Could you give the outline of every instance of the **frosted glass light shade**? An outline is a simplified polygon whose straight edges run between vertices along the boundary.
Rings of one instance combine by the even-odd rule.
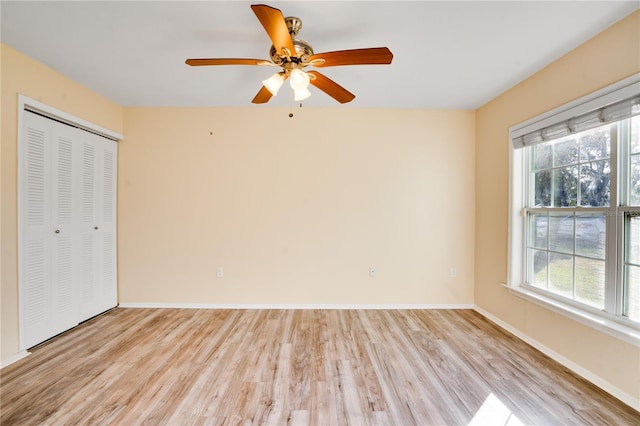
[[[306,88],[302,88],[304,89],[295,89],[294,92],[294,100],[297,101],[301,101],[308,98],[311,94],[311,92]]]
[[[309,85],[310,79],[309,75],[305,72],[299,69],[293,69],[290,74],[290,84],[292,89],[296,90],[307,89],[308,85]]]
[[[284,82],[284,76],[280,73],[276,73],[266,80],[265,79],[262,83],[269,91],[274,97],[277,93]]]

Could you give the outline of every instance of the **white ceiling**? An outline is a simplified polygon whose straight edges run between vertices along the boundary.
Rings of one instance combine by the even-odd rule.
[[[299,37],[312,45],[316,53],[344,49],[386,46],[395,54],[392,65],[349,66],[324,68],[323,73],[355,94],[355,100],[344,106],[406,108],[475,109],[552,62],[639,7],[638,0],[622,2],[608,1],[407,1],[326,1],[266,2],[289,16],[297,16],[304,22]],[[271,42],[249,6],[258,2],[236,1],[45,1],[3,1],[0,7],[2,41],[123,106],[249,106],[263,79],[273,74],[275,68],[250,66],[190,67],[184,64],[185,59],[203,57],[233,57],[267,59]],[[312,86],[313,95],[304,105],[322,107],[340,105]],[[284,90],[267,105],[286,106],[291,104],[290,90]]]

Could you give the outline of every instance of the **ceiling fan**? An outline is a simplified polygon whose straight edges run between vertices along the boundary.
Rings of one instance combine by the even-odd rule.
[[[234,65],[252,65],[281,67],[283,69],[263,82],[263,86],[251,102],[258,104],[266,103],[275,96],[285,80],[290,79],[290,84],[294,92],[294,101],[301,101],[309,97],[311,93],[308,89],[309,84],[313,85],[341,103],[347,103],[354,99],[355,95],[317,71],[305,71],[304,68],[311,66],[320,68],[334,66],[353,65],[388,64],[392,63],[393,55],[387,47],[356,49],[327,52],[316,54],[308,43],[295,37],[302,27],[302,21],[295,17],[284,17],[280,10],[263,4],[250,6],[265,29],[273,44],[270,51],[271,60],[232,58],[213,58],[187,59],[185,64],[193,66]]]

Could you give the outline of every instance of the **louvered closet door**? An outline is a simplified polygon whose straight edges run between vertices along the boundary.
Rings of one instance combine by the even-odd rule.
[[[51,188],[51,222],[54,229],[52,236],[51,283],[52,292],[51,297],[51,334],[56,335],[78,324],[79,313],[78,300],[79,270],[78,254],[79,242],[77,227],[78,206],[75,200],[79,188],[77,184],[78,144],[78,129],[64,124],[45,119],[51,122],[51,143],[52,165]]]
[[[50,186],[51,162],[50,124],[48,120],[34,114],[27,113],[24,120],[22,139],[20,146],[20,210],[19,267],[21,318],[20,331],[24,348],[30,347],[50,337],[50,326],[52,307],[50,301],[52,297],[51,272],[52,234],[54,230],[51,226],[49,209],[51,204],[51,190]]]
[[[116,174],[117,146],[115,142],[88,132],[83,138],[81,152],[81,181],[82,185],[81,198],[81,224],[82,269],[81,290],[81,321],[92,317],[117,305],[116,262]]]
[[[99,180],[99,227],[99,252],[97,269],[100,277],[98,288],[100,295],[99,313],[117,306],[116,237],[116,204],[117,142],[98,136],[93,136],[99,140],[99,165],[98,169],[100,173]]]
[[[99,313],[100,300],[99,277],[97,268],[99,256],[99,245],[98,190],[99,186],[98,181],[99,174],[98,165],[98,159],[99,145],[91,133],[82,138],[80,145],[80,182],[81,188],[79,196],[80,206],[80,212],[81,266],[80,280],[81,284],[80,295],[80,321],[85,320]]]

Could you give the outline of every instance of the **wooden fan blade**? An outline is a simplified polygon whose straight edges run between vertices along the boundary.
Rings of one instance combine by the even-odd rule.
[[[343,87],[333,81],[322,74],[316,71],[308,71],[308,74],[311,74],[316,77],[310,79],[310,83],[332,97],[336,100],[341,103],[346,103],[352,101],[356,96],[350,92]]]
[[[252,103],[259,104],[266,103],[271,99],[272,95],[270,91],[264,86],[263,85],[252,101]]]
[[[184,62],[188,65],[193,66],[205,66],[228,65],[266,65],[277,66],[271,62],[266,60],[256,59],[232,58],[202,58],[200,59],[188,59]]]
[[[320,53],[309,56],[309,61],[320,59],[324,60],[324,63],[314,63],[313,65],[317,67],[339,66],[348,65],[391,64],[393,57],[392,52],[386,47],[380,47],[376,48],[370,48],[346,50]]]
[[[294,45],[283,15],[280,10],[267,5],[259,4],[250,6],[266,31],[278,53],[284,56],[282,49],[283,47],[287,49],[290,55],[295,55],[296,53]]]

